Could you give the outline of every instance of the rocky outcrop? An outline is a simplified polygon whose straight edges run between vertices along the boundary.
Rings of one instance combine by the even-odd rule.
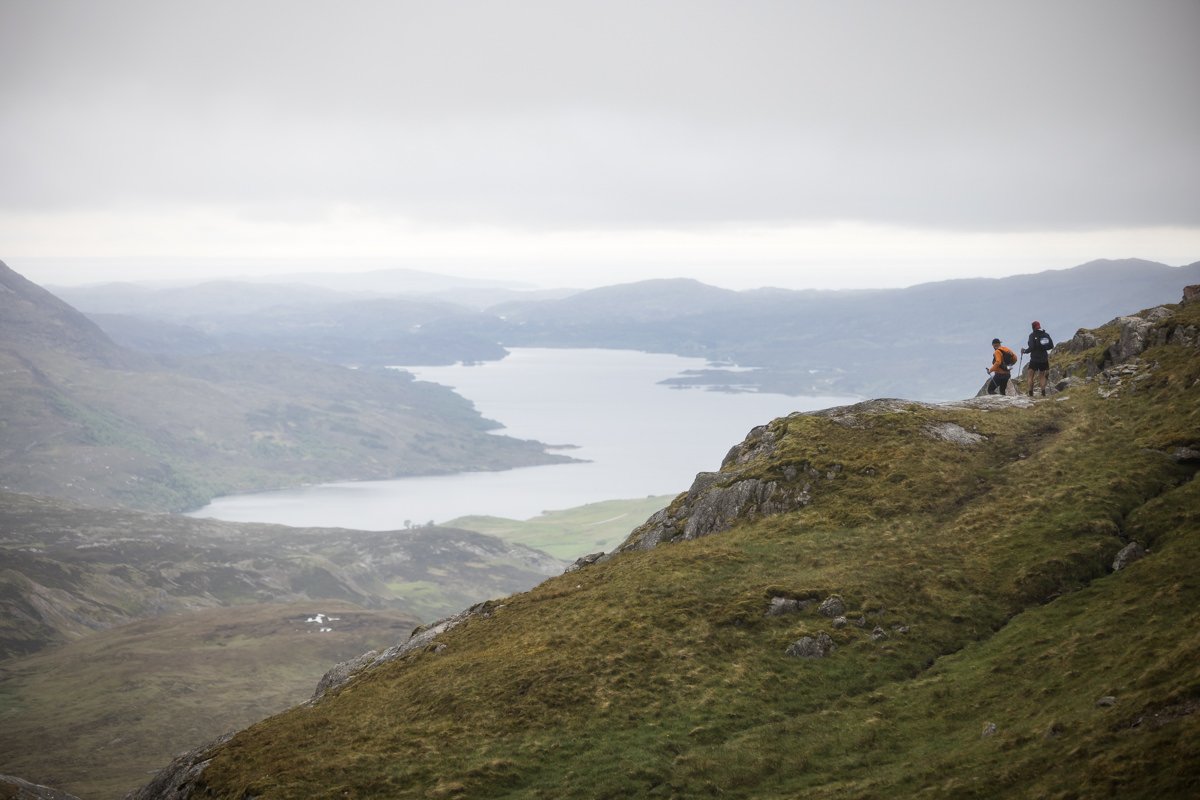
[[[1131,542],[1120,550],[1115,557],[1111,568],[1115,571],[1120,571],[1134,562],[1146,556],[1147,552],[1143,546],[1137,542]]]
[[[1116,318],[1103,327],[1115,326],[1117,339],[1100,353],[1098,358],[1088,364],[1086,377],[1105,376],[1112,384],[1120,368],[1126,366],[1151,347],[1167,345],[1195,348],[1200,347],[1200,328],[1194,325],[1162,325],[1173,313],[1166,306],[1158,306],[1139,315],[1129,315]],[[1082,353],[1100,346],[1101,340],[1095,331],[1081,329],[1068,341],[1059,346],[1058,353]],[[1050,379],[1057,384],[1072,379],[1053,366]],[[1185,289],[1184,303],[1191,302]]]
[[[791,644],[785,651],[785,655],[796,658],[824,658],[837,648],[829,634],[821,632],[815,636],[804,636]]]
[[[1052,362],[1049,381],[1060,392],[1086,381],[1094,380],[1102,397],[1113,397],[1130,388],[1136,389],[1137,383],[1148,378],[1149,365],[1141,363],[1140,356],[1151,347],[1168,345],[1200,349],[1200,328],[1194,325],[1170,324],[1171,310],[1163,305],[1137,315],[1122,316],[1111,321],[1103,328],[1115,328],[1116,339],[1097,354],[1087,360],[1082,373],[1074,366],[1075,374],[1068,374],[1061,365]],[[1081,329],[1068,341],[1060,345],[1056,351],[1063,354],[1080,354],[1096,350],[1104,343],[1103,332]],[[1186,290],[1184,302],[1188,302]]]
[[[815,600],[790,598],[779,596],[771,598],[768,608],[766,612],[766,616],[780,616],[788,614],[800,613],[816,602]]]
[[[613,557],[616,553],[650,549],[666,542],[684,541],[724,531],[740,523],[799,510],[811,504],[814,492],[840,475],[844,465],[835,462],[819,467],[807,461],[786,464],[766,477],[756,473],[756,467],[775,457],[784,427],[772,424],[754,427],[742,442],[731,449],[725,457],[718,472],[699,472],[689,490],[637,528],[611,555],[593,554],[575,563],[574,570]],[[794,414],[788,417],[822,417],[847,428],[870,428],[873,418],[883,414],[962,408],[990,410],[1031,405],[1032,401],[1025,397],[984,396],[961,401],[937,404],[895,399],[875,399],[851,405]],[[922,432],[929,439],[970,447],[985,443],[985,437],[948,421],[926,425]]]
[[[831,618],[839,617],[845,615],[846,607],[844,601],[840,596],[834,595],[827,598],[821,604],[818,610],[821,615]]]
[[[319,681],[309,703],[316,702],[330,690],[346,683],[353,677],[375,661],[379,654],[377,650],[371,650],[356,657],[339,663],[325,673]]]
[[[407,640],[380,652],[370,651],[350,660],[337,664],[322,677],[309,703],[315,703],[329,692],[347,683],[361,672],[395,660],[431,645],[437,637],[474,617],[490,618],[497,606],[490,602],[484,602],[475,605],[464,611],[429,625],[416,628]]]
[[[1114,362],[1124,362],[1139,355],[1151,346],[1165,343],[1165,332],[1155,330],[1155,325],[1170,316],[1170,310],[1160,306],[1148,312],[1143,316],[1120,317],[1115,320],[1119,330],[1119,340],[1109,347],[1106,353],[1107,360]]]
[[[926,434],[932,438],[967,446],[971,446],[981,443],[986,439],[982,435],[968,431],[955,423],[946,422],[928,426],[925,430]]]
[[[809,504],[813,482],[821,478],[821,473],[808,464],[786,466],[782,480],[768,480],[744,475],[741,470],[699,473],[688,491],[668,507],[656,513],[641,526],[634,530],[616,552],[650,549],[664,542],[690,540],[726,530],[739,522],[797,510]],[[736,447],[726,459],[725,464],[745,464],[751,459]],[[749,439],[748,450],[760,447],[760,443]]]
[[[218,748],[234,736],[231,732],[214,741],[176,757],[168,766],[156,774],[152,780],[141,788],[126,795],[125,800],[186,800],[192,797],[198,788],[197,780],[207,766]]]

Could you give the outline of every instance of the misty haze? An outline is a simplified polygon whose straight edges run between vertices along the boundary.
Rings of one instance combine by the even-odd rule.
[[[431,798],[1179,798],[1200,796],[1200,260],[1200,5],[1194,1],[649,2],[212,0],[208,2],[0,0],[0,678],[0,796],[52,800]]]

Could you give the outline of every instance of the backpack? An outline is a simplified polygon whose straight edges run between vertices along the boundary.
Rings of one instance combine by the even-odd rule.
[[[1007,367],[1011,366],[1017,362],[1017,358],[1011,349],[1004,347],[1000,348],[1001,356],[1001,362],[1002,366]]]
[[[1053,349],[1055,345],[1050,335],[1043,330],[1039,330],[1037,335],[1034,340],[1037,345],[1039,345],[1043,352],[1047,352]]]

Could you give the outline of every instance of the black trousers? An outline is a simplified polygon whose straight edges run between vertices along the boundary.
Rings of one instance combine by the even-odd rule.
[[[995,394],[1005,395],[1010,375],[994,372],[988,386],[988,395]]]

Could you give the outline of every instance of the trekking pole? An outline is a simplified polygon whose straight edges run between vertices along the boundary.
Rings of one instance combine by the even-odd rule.
[[[1024,353],[1021,353],[1019,360],[1017,374],[1017,380],[1014,380],[1014,384],[1016,389],[1016,393],[1020,396],[1019,377],[1021,373],[1023,359]]]

